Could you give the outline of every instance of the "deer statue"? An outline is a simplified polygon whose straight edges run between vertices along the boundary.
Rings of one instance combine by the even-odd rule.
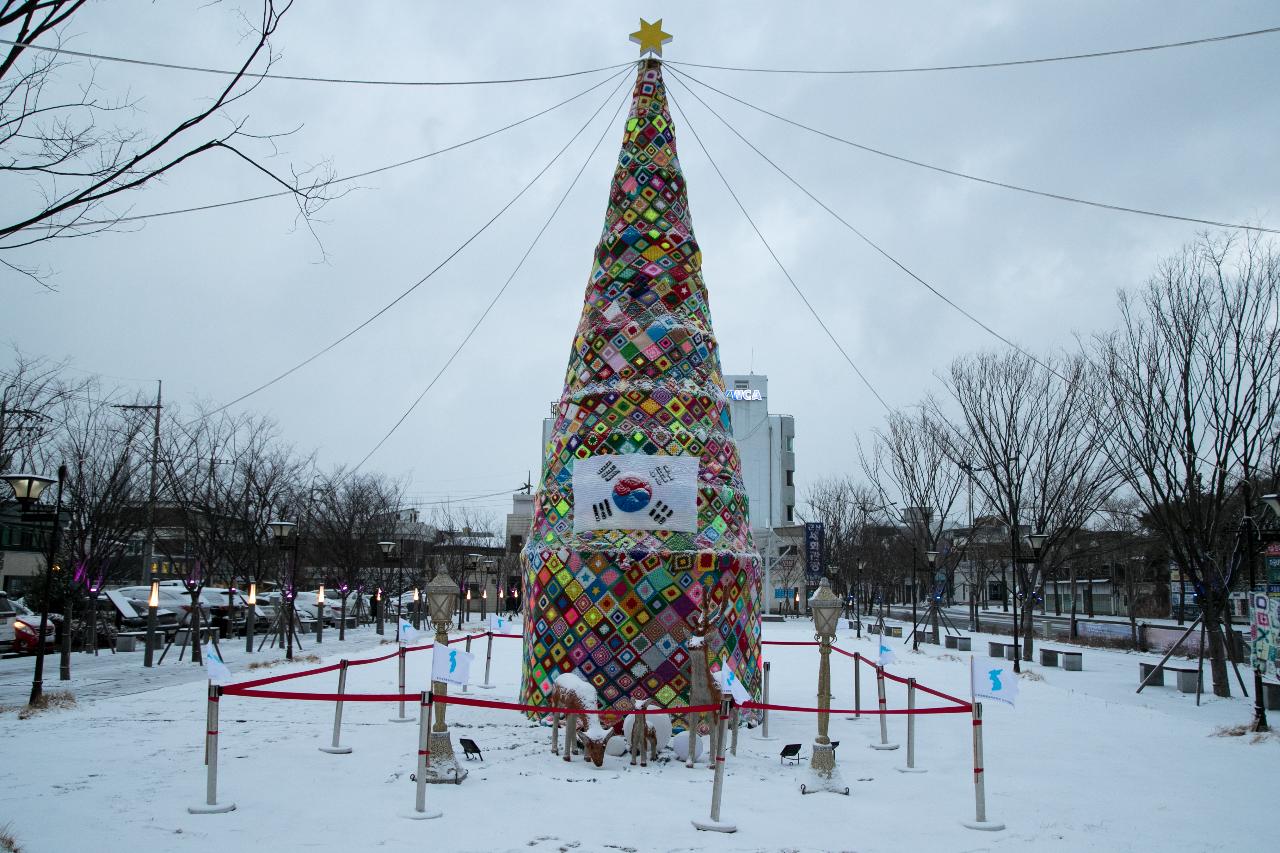
[[[706,638],[720,619],[723,604],[711,610],[711,595],[708,591],[704,593],[701,609],[694,613],[691,620],[691,634],[688,641],[691,691],[690,706],[713,704],[718,707],[721,700],[721,690],[712,677]],[[705,721],[709,727],[712,758],[716,755],[718,746],[717,739],[716,712],[685,715],[689,736],[686,766],[691,769],[694,765],[696,741],[700,724]],[[708,760],[708,766],[714,770],[715,760]]]
[[[559,755],[559,732],[561,716],[565,718],[566,729],[564,761],[571,762],[580,740],[585,757],[598,767],[602,767],[605,747],[610,738],[617,734],[616,730],[607,731],[601,728],[597,715],[587,715],[585,711],[598,709],[598,698],[595,690],[590,684],[574,673],[561,673],[555,680],[550,697],[551,706],[565,711],[552,713],[553,720],[551,746],[553,754]]]
[[[631,723],[629,738],[629,749],[631,756],[631,766],[636,765],[638,757],[641,767],[647,767],[649,758],[658,759],[657,732],[654,726],[648,722],[648,716],[641,714],[635,714]],[[636,706],[635,711],[644,711],[648,700],[640,700]]]

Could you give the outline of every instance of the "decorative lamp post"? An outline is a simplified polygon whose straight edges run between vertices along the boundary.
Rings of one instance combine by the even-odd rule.
[[[384,557],[384,562],[389,563],[394,560],[397,564],[397,575],[396,596],[397,606],[396,639],[398,644],[400,639],[400,620],[402,613],[403,596],[402,576],[403,562],[398,545],[395,541],[381,541],[377,543]],[[381,608],[379,612],[381,620]]]
[[[51,522],[51,534],[49,538],[44,589],[41,606],[41,618],[36,639],[36,656],[32,689],[28,703],[35,705],[42,696],[45,636],[48,626],[48,617],[53,569],[56,562],[60,530],[60,517],[63,488],[67,475],[66,465],[61,465],[56,479],[30,474],[7,475],[3,477],[11,489],[23,516],[31,520],[46,520]],[[33,508],[47,487],[56,482],[58,486],[54,510],[51,514],[37,511]],[[63,630],[71,630],[69,622]]]
[[[284,612],[282,624],[286,643],[286,659],[293,660],[293,633],[294,619],[293,604],[295,592],[293,582],[297,567],[297,524],[282,520],[268,522],[267,528],[280,549],[286,553],[286,576],[282,588],[281,601]],[[289,564],[288,552],[292,552],[292,563]]]
[[[153,579],[147,603],[147,617],[144,656],[144,667],[152,667],[154,662],[155,636],[157,628],[157,614],[159,602],[159,582]]]
[[[446,703],[438,701],[434,703],[435,719],[429,738],[429,762],[426,779],[432,783],[459,782],[466,777],[467,771],[459,766],[453,751],[450,734],[445,721]],[[437,648],[448,644],[448,632],[458,590],[456,585],[441,571],[426,585],[426,593],[434,630],[434,643]],[[432,693],[439,698],[448,694],[447,685],[440,681],[432,681]]]
[[[322,643],[323,628],[324,622],[324,610],[326,602],[324,585],[320,583],[316,596],[316,608],[317,612],[316,625],[316,640],[317,644]]]
[[[829,790],[848,794],[848,789],[840,780],[836,770],[834,752],[828,733],[829,713],[831,698],[830,656],[842,606],[841,599],[831,591],[828,580],[823,578],[814,594],[807,600],[815,624],[815,638],[820,643],[820,663],[818,685],[818,733],[813,746],[810,769],[815,778],[815,790]],[[808,785],[804,785],[801,792],[808,793]]]
[[[421,628],[420,619],[421,606],[420,599],[420,589],[416,585],[413,590],[413,604],[412,609],[413,625],[415,629]]]
[[[346,615],[347,599],[351,591],[349,584],[345,582],[340,583],[338,588],[340,596],[339,635],[339,641],[344,643],[345,639]]]
[[[374,607],[377,615],[376,622],[376,633],[380,636],[384,634],[383,607],[382,591],[381,587],[377,587],[375,591],[374,602]]]
[[[257,617],[256,602],[256,582],[250,582],[248,594],[246,600],[246,626],[245,630],[246,642],[246,653],[253,653],[254,630]]]

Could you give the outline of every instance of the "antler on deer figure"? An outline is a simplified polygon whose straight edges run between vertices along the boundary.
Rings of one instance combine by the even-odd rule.
[[[559,732],[561,716],[565,717],[566,731],[564,761],[570,762],[580,740],[586,757],[597,767],[602,767],[605,745],[617,732],[613,730],[606,731],[600,727],[598,719],[582,712],[589,710],[594,711],[598,709],[598,699],[595,688],[574,673],[562,673],[556,678],[550,697],[551,706],[564,712],[552,712],[552,725],[551,752],[559,755]],[[583,718],[592,717],[589,723]]]
[[[712,611],[710,591],[705,591],[700,611],[695,612],[691,619],[691,633],[688,644],[691,689],[690,706],[709,705],[719,706],[721,699],[721,690],[712,677],[706,639],[719,620],[723,611],[723,602]],[[686,767],[692,768],[694,764],[697,733],[702,721],[707,723],[711,741],[711,755],[717,754],[717,729],[714,712],[686,714],[689,735]],[[714,770],[715,762],[710,760],[707,765]]]

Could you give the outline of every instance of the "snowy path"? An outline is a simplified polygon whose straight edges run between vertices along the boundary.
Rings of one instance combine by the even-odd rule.
[[[1251,745],[1247,737],[1212,737],[1217,727],[1249,721],[1247,701],[1206,698],[1202,707],[1171,688],[1150,688],[1137,696],[1137,655],[1086,648],[1084,673],[1026,666],[1045,680],[1023,682],[1019,708],[986,707],[988,813],[1010,827],[1004,833],[978,833],[959,826],[973,815],[970,728],[967,715],[919,716],[917,762],[927,774],[899,774],[905,751],[876,752],[866,746],[879,738],[876,719],[830,721],[838,762],[853,795],[798,794],[807,769],[779,765],[777,753],[787,742],[811,743],[817,725],[812,715],[774,714],[769,743],[743,729],[737,757],[728,758],[723,816],[741,829],[735,836],[695,832],[688,821],[708,814],[711,773],[702,765],[692,771],[673,761],[633,769],[626,758],[607,758],[603,769],[551,757],[548,731],[511,712],[454,706],[448,710],[454,736],[472,736],[486,753],[463,785],[428,788],[429,807],[445,812],[441,821],[409,822],[396,816],[411,806],[416,726],[387,723],[395,705],[347,703],[342,737],[354,754],[334,757],[317,751],[331,733],[332,705],[226,697],[222,705],[221,797],[240,806],[229,815],[190,816],[185,807],[203,801],[204,682],[189,664],[155,675],[148,691],[85,701],[78,708],[21,721],[12,712],[0,715],[5,762],[22,782],[0,788],[0,816],[30,851],[81,849],[88,839],[101,851],[258,849],[611,851],[624,850],[1091,851],[1130,850],[1199,851],[1252,843],[1267,832],[1280,740]],[[817,659],[813,648],[769,646],[774,702],[813,705]],[[932,647],[916,656],[897,645],[900,662],[889,669],[947,692],[967,696],[967,661]],[[470,690],[482,698],[515,699],[518,691],[519,642],[495,641],[494,691]],[[395,687],[394,661],[350,670],[350,692],[383,692]],[[837,706],[852,704],[851,661],[832,657]],[[78,667],[90,692],[126,675],[110,665]],[[811,640],[810,624],[766,625],[767,639]],[[410,691],[425,687],[430,655],[410,655]],[[376,639],[363,631],[342,650],[350,657],[373,656]],[[330,691],[336,674],[291,681],[286,689]],[[840,646],[872,655],[875,646],[842,630]],[[903,687],[889,684],[889,707],[903,707]],[[890,739],[904,738],[904,718],[892,717]],[[863,706],[871,705],[874,683],[865,672]],[[236,676],[247,678],[236,654],[227,653]],[[323,650],[336,661],[337,643],[326,638]],[[1206,803],[1215,819],[1206,819],[1195,804]],[[6,660],[3,679],[16,678]]]

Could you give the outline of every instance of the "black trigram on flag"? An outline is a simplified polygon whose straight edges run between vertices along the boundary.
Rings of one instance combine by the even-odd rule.
[[[601,478],[606,481],[611,481],[620,473],[620,469],[610,460],[600,467],[598,473]]]
[[[651,518],[660,525],[665,525],[670,519],[674,512],[670,506],[658,499],[648,513]]]
[[[613,509],[610,500],[602,500],[592,505],[592,511],[597,522],[603,522],[609,519],[613,516]]]

